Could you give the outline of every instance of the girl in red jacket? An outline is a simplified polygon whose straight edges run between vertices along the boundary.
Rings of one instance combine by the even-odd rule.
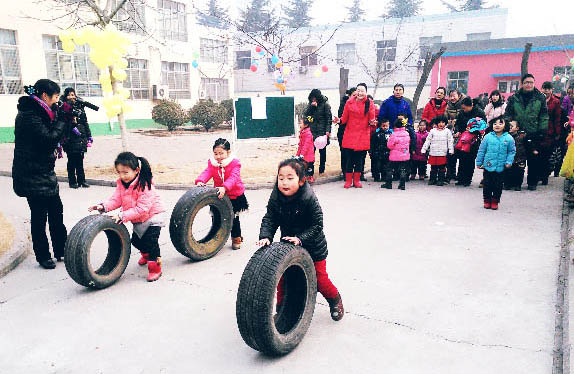
[[[306,164],[306,168],[305,172],[306,180],[310,183],[314,183],[314,172],[315,150],[314,146],[313,137],[309,126],[313,121],[313,117],[309,116],[299,120],[299,126],[300,130],[299,141],[298,149],[296,155],[298,156],[302,156]]]
[[[96,210],[102,213],[112,211],[121,207],[121,212],[112,217],[117,223],[124,222],[133,222],[133,231],[131,242],[140,251],[142,256],[138,262],[142,266],[147,264],[149,273],[147,278],[148,282],[157,280],[162,274],[161,267],[160,248],[158,243],[161,227],[165,226],[164,210],[160,197],[152,183],[152,173],[150,165],[145,158],[136,156],[130,152],[123,152],[118,155],[114,163],[118,176],[117,187],[112,197],[106,202],[89,207],[89,211]]]
[[[232,241],[232,249],[236,250],[240,249],[242,241],[239,213],[248,210],[248,203],[244,194],[245,188],[242,182],[240,174],[241,165],[239,159],[233,157],[230,147],[230,143],[226,139],[220,138],[215,141],[213,148],[213,157],[208,160],[208,166],[195,181],[195,184],[199,186],[205,186],[208,181],[213,178],[214,186],[219,191],[218,196],[221,200],[226,193],[231,201],[235,216],[233,222],[231,233]]]

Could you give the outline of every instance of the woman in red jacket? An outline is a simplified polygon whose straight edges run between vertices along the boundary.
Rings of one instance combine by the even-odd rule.
[[[438,87],[435,92],[435,98],[433,98],[427,103],[425,107],[422,115],[422,119],[427,121],[427,131],[429,131],[433,128],[430,125],[431,121],[436,117],[444,114],[446,110],[447,106],[447,101],[445,100],[446,90],[444,87]]]
[[[366,153],[370,147],[370,126],[376,126],[375,113],[375,107],[373,101],[367,98],[367,87],[365,83],[360,83],[357,87],[355,97],[348,100],[345,106],[340,122],[347,123],[343,140],[343,148],[347,155],[347,162],[345,172],[345,188],[350,188],[352,184],[355,188],[361,188],[360,176],[364,169],[364,164]],[[336,117],[335,121],[339,121]]]

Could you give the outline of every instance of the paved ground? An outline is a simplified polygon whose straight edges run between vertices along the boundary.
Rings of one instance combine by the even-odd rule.
[[[190,263],[172,248],[166,229],[161,238],[165,275],[152,285],[145,282],[146,270],[137,266],[134,252],[126,273],[116,285],[102,291],[90,291],[71,281],[61,263],[53,272],[38,268],[32,256],[0,282],[0,373],[345,373],[551,373],[554,330],[554,304],[559,254],[562,179],[552,179],[550,185],[535,192],[504,192],[499,212],[483,210],[476,174],[472,188],[428,186],[419,182],[408,183],[406,192],[381,190],[377,184],[367,184],[363,190],[343,190],[340,182],[315,187],[325,213],[325,229],[329,245],[328,269],[334,283],[339,287],[348,312],[343,321],[335,323],[330,319],[326,302],[321,296],[309,332],[299,347],[287,357],[272,359],[253,351],[242,341],[235,320],[236,292],[241,274],[254,249],[250,244],[256,240],[269,190],[247,191],[252,210],[241,220],[247,245],[239,251],[232,251],[229,244],[213,259],[199,263]],[[101,187],[75,191],[61,185],[68,229],[86,214],[85,207],[110,195],[113,189]],[[12,195],[10,178],[0,178],[0,191],[5,191],[2,209],[11,214],[29,215],[25,201]],[[172,208],[182,191],[161,191],[168,207]]]

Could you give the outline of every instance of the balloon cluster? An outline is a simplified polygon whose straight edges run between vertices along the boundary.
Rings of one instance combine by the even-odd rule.
[[[194,51],[192,55],[193,59],[192,63],[192,67],[197,69],[199,65],[198,60],[200,56],[198,51]]]
[[[103,30],[92,27],[86,27],[78,30],[72,29],[64,30],[58,34],[62,43],[62,47],[65,52],[70,53],[74,52],[76,45],[80,46],[86,44],[89,46],[89,58],[100,71],[99,81],[101,85],[104,96],[103,105],[109,119],[123,112],[129,112],[132,108],[125,102],[129,97],[131,92],[120,83],[127,79],[127,74],[125,70],[128,66],[128,62],[124,57],[127,53],[127,48],[131,45],[131,41],[121,32],[117,30],[112,24],[106,26]],[[113,82],[120,82],[116,87],[114,92]]]
[[[567,76],[561,76],[557,74],[556,75],[552,77],[552,81],[556,81],[555,82],[559,81],[563,84],[567,83],[569,79],[569,77]],[[573,72],[574,70],[574,57],[569,60],[569,61],[572,67]]]

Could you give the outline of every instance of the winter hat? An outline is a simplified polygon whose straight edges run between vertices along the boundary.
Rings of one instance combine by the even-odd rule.
[[[488,126],[485,120],[479,117],[475,117],[477,118],[471,118],[467,123],[467,127],[470,127],[469,132],[484,132]]]

